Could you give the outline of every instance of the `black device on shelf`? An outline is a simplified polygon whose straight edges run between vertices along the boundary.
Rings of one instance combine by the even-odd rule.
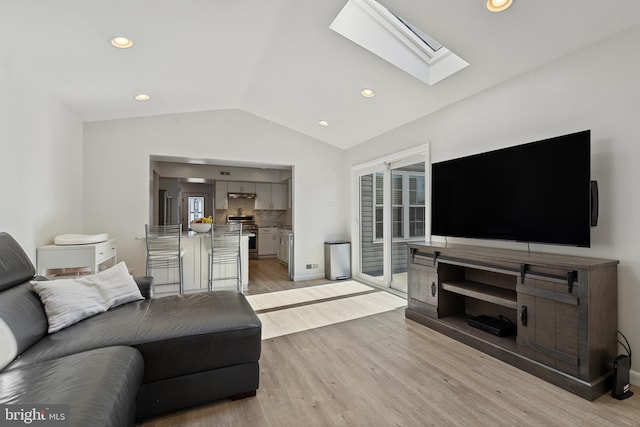
[[[590,129],[580,132],[432,164],[432,235],[488,239],[509,240],[590,247],[590,226],[597,224],[597,186],[590,178]]]
[[[473,327],[480,329],[494,335],[502,337],[513,335],[516,331],[516,325],[503,316],[497,318],[485,315],[479,315],[468,319],[468,324]]]

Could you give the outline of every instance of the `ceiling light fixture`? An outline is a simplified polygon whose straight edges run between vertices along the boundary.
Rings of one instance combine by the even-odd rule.
[[[121,49],[125,49],[129,48],[133,46],[133,41],[130,39],[126,37],[122,36],[116,36],[118,37],[114,37],[109,40],[110,44],[115,47]]]
[[[137,94],[139,95],[135,95],[134,98],[137,101],[146,101],[150,99],[150,96],[146,94]]]
[[[324,120],[320,120],[318,123],[320,126],[325,127],[329,126],[329,123],[328,122]]]
[[[513,0],[487,0],[486,6],[489,11],[494,12],[500,12],[505,10],[511,6]]]
[[[375,91],[369,88],[363,88],[361,91],[361,95],[364,97],[370,98],[375,96]]]

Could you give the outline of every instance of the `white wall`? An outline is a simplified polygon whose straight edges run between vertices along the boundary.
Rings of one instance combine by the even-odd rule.
[[[36,261],[36,247],[51,243],[56,234],[82,232],[82,123],[45,91],[38,87],[37,81],[29,78],[26,72],[13,69],[8,63],[0,61],[0,180],[3,184],[0,194],[0,231],[6,231],[20,243],[35,265]]]
[[[348,181],[348,171],[344,163],[344,151],[239,110],[224,110],[87,123],[84,127],[84,164],[85,170],[84,195],[85,233],[107,232],[117,239],[118,254],[136,274],[144,273],[144,244],[135,238],[144,235],[144,226],[149,217],[150,155],[156,155],[253,162],[268,165],[292,165],[295,183],[295,273],[297,279],[323,276],[324,240],[342,239],[348,237],[348,193],[345,189]],[[319,269],[314,271],[304,270],[307,263],[318,263]]]
[[[598,181],[600,193],[600,215],[598,227],[592,229],[592,248],[572,248],[543,245],[531,245],[531,251],[564,253],[618,259],[619,328],[629,339],[636,354],[640,354],[640,329],[638,325],[640,301],[640,166],[640,105],[638,101],[640,66],[640,27],[639,26],[496,87],[347,151],[347,164],[354,164],[427,141],[431,142],[431,160],[435,162],[586,129],[592,129],[592,178]],[[640,385],[640,369],[634,365],[633,382]]]

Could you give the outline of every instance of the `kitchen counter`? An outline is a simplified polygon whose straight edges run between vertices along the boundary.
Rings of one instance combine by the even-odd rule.
[[[183,276],[185,293],[190,293],[208,290],[208,274],[209,264],[208,251],[210,247],[210,233],[198,233],[190,231],[182,233],[181,245],[185,251],[183,259]],[[241,240],[241,251],[242,285],[244,291],[248,290],[249,278],[249,238],[254,233],[243,233]],[[219,268],[231,268],[235,270],[236,266],[225,265],[217,267],[214,264],[214,269]],[[225,286],[225,289],[236,289],[235,286]],[[154,275],[159,276],[162,272],[154,271]],[[229,276],[235,275],[235,271],[224,275]],[[219,270],[214,270],[215,276],[219,276]],[[158,277],[159,282],[165,280],[162,278]],[[214,290],[216,290],[215,282],[214,284]]]
[[[207,233],[195,233],[182,240],[186,243],[182,245],[185,249],[184,262],[184,272],[185,288],[186,292],[200,290],[204,291],[208,289],[208,251],[210,247],[210,235]],[[248,290],[249,276],[248,245],[249,233],[241,235],[241,254],[242,282],[243,290]],[[214,264],[214,276],[235,276],[235,272],[230,272],[222,275]],[[187,279],[187,269],[193,269],[193,280],[191,286]],[[232,269],[235,270],[235,266],[225,265],[218,268]],[[194,245],[186,244],[190,240],[194,241]],[[188,253],[192,250],[192,254]],[[216,289],[214,282],[214,290]]]
[[[209,238],[209,233],[197,233],[193,231],[187,231],[189,232],[184,232],[182,235],[183,238]],[[256,233],[248,232],[243,232],[242,235],[245,236],[250,237],[254,237]]]

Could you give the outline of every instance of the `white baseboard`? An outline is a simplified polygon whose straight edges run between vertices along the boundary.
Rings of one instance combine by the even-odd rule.
[[[640,386],[640,372],[638,371],[631,370],[630,373],[630,383],[636,386]]]
[[[311,280],[324,278],[324,273],[319,273],[314,273],[304,274],[298,275],[294,275],[293,280],[294,281]]]

